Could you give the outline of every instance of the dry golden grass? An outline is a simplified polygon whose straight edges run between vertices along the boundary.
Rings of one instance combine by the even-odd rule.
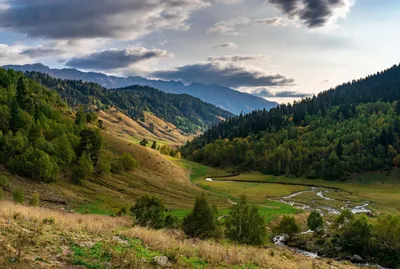
[[[128,237],[138,238],[142,240],[145,245],[152,249],[169,253],[173,250],[178,254],[188,257],[198,257],[208,262],[210,268],[216,268],[224,264],[230,267],[252,263],[262,268],[287,269],[308,269],[313,268],[326,269],[330,268],[345,269],[359,268],[347,262],[337,262],[332,260],[322,259],[314,259],[303,256],[286,249],[274,246],[267,248],[261,248],[228,244],[223,244],[211,241],[194,240],[186,239],[180,234],[166,231],[156,231],[138,227],[133,228],[122,232],[122,234]]]
[[[27,207],[8,202],[0,202],[0,230],[8,231],[0,234],[0,246],[8,246],[8,250],[0,251],[0,259],[3,252],[9,257],[17,252],[15,248],[17,237],[16,231],[23,230],[25,226],[31,228],[45,219],[54,219],[55,223],[47,226],[38,233],[39,238],[35,239],[35,246],[27,246],[24,250],[19,263],[9,264],[10,268],[39,268],[84,268],[72,266],[68,257],[54,254],[69,250],[70,243],[81,245],[90,242],[106,241],[113,242],[115,232],[127,238],[139,239],[146,248],[168,256],[183,257],[200,260],[207,262],[206,268],[232,268],[236,266],[243,268],[250,264],[256,265],[260,268],[287,269],[308,269],[312,268],[325,269],[353,269],[360,268],[347,262],[340,262],[324,259],[312,259],[283,248],[275,246],[264,248],[234,245],[226,242],[222,243],[209,241],[186,239],[181,232],[171,231],[157,231],[139,227],[129,228],[132,222],[127,218],[121,217],[115,218],[102,216],[71,214],[48,209]],[[178,261],[172,268],[196,268],[190,263],[186,263],[182,266]],[[47,262],[35,261],[35,257],[46,257]],[[73,242],[64,241],[67,236]],[[7,245],[7,241],[13,245]],[[151,265],[145,262],[145,266]]]
[[[117,228],[128,227],[132,225],[132,220],[127,217],[113,217],[94,215],[85,215],[73,213],[67,213],[62,211],[36,207],[28,207],[10,202],[6,201],[0,201],[0,218],[9,220],[21,217],[27,221],[43,223],[44,220],[54,220],[54,227],[61,231],[83,231],[95,234],[98,234],[111,231],[117,229]]]
[[[103,123],[106,128],[106,132],[116,137],[120,137],[132,141],[132,139],[139,141],[145,138],[151,141],[156,140],[161,144],[167,144],[171,146],[179,146],[184,144],[188,140],[194,139],[194,135],[185,134],[174,125],[159,118],[153,114],[148,112],[144,112],[145,118],[144,122],[134,120],[115,108],[112,108],[108,111],[102,111],[98,112],[99,119],[103,120]],[[150,128],[151,123],[154,127],[153,132]]]

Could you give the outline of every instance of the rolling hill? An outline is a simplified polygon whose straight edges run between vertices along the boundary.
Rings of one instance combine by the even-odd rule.
[[[10,68],[18,71],[41,72],[57,78],[72,80],[78,80],[94,82],[106,88],[122,88],[134,85],[149,86],[168,93],[181,94],[187,94],[199,98],[203,101],[229,111],[234,114],[239,115],[241,112],[246,113],[259,109],[270,109],[277,106],[277,103],[269,101],[259,97],[254,96],[250,94],[240,92],[226,87],[215,85],[207,85],[200,83],[194,83],[187,85],[177,81],[170,81],[152,80],[140,77],[124,77],[108,76],[102,73],[88,72],[82,72],[76,69],[52,69],[41,64],[35,64],[31,65],[8,65],[3,68]]]
[[[144,127],[145,115],[146,112],[151,113],[160,119],[173,124],[182,131],[189,134],[195,134],[203,131],[210,126],[217,123],[222,119],[234,116],[229,112],[204,102],[199,99],[186,94],[169,94],[147,86],[133,86],[117,89],[106,89],[95,83],[71,80],[67,80],[57,79],[43,73],[31,72],[26,72],[27,76],[39,82],[48,88],[56,90],[71,106],[84,105],[95,105],[99,110],[114,106],[127,115],[135,120]],[[164,132],[171,132],[166,123]],[[154,133],[154,127],[148,127],[149,131]]]

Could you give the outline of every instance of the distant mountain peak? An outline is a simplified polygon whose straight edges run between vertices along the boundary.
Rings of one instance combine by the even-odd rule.
[[[194,82],[186,85],[180,81],[168,81],[147,79],[139,76],[122,77],[110,76],[102,73],[90,72],[83,72],[79,70],[66,68],[62,69],[53,69],[40,63],[20,65],[7,65],[3,67],[25,72],[26,71],[33,71],[45,73],[51,76],[63,79],[68,79],[95,82],[106,88],[121,88],[133,85],[150,86],[168,93],[183,94],[188,94],[219,107],[238,115],[242,112],[248,113],[254,110],[265,109],[270,109],[277,106],[278,104],[256,96],[219,85],[209,85],[199,82]]]

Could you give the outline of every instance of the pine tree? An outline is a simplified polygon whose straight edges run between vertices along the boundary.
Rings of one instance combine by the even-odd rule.
[[[208,200],[204,193],[202,195],[196,198],[194,208],[190,214],[185,217],[183,224],[183,229],[186,235],[197,238],[203,239],[220,236],[219,229],[217,219],[217,214],[216,209],[210,206]]]
[[[153,149],[157,149],[157,143],[155,140],[152,144],[151,148]]]
[[[21,120],[19,108],[18,103],[16,100],[13,100],[11,104],[11,117],[9,127],[11,131],[16,132],[22,127],[22,120]]]
[[[34,103],[32,99],[29,95],[28,87],[26,82],[24,78],[20,77],[17,84],[16,99],[18,103],[20,108],[26,111],[32,115],[35,111],[35,107]]]

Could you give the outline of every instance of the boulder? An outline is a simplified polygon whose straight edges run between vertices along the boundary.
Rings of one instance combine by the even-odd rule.
[[[157,266],[158,267],[166,268],[167,267],[171,267],[172,265],[169,261],[167,257],[165,256],[155,256],[153,260],[154,262]]]
[[[362,257],[356,254],[357,255],[353,255],[351,258],[351,261],[355,263],[362,263],[364,261]]]

